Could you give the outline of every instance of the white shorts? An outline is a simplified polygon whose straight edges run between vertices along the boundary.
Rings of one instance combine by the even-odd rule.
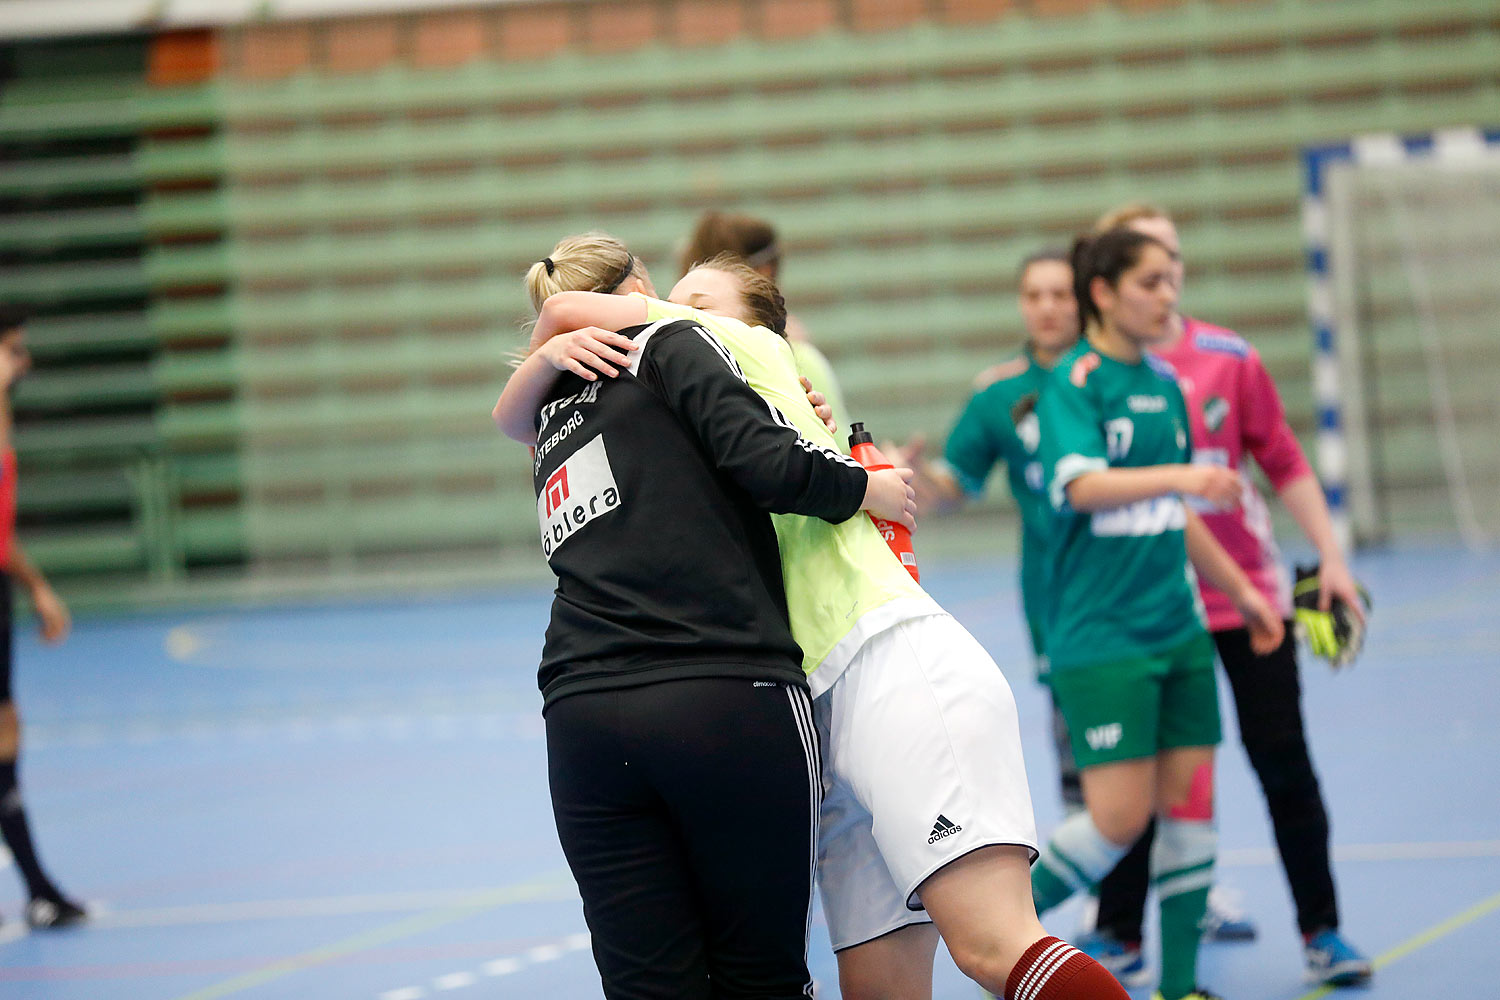
[[[1000,844],[1025,845],[1036,858],[1037,839],[1013,695],[1001,671],[980,644],[951,616],[939,613],[899,623],[868,640],[829,690],[814,700],[814,712],[823,745],[826,793],[821,812],[818,880],[834,950],[848,948],[929,918],[921,910],[918,885],[941,867],[981,847]]]

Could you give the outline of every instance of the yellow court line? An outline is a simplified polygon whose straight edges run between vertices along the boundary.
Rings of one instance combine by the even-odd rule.
[[[444,925],[501,905],[550,897],[561,884],[573,885],[569,875],[554,873],[549,876],[530,882],[478,894],[470,900],[422,913],[280,960],[262,968],[214,985],[183,995],[175,1000],[211,1000],[237,993],[344,956],[368,950],[390,942]]]
[[[1376,958],[1372,964],[1377,969],[1384,967],[1467,925],[1500,908],[1500,892],[1462,912],[1418,934]],[[1318,1000],[1333,991],[1337,987],[1326,985],[1301,996],[1296,1000]]]

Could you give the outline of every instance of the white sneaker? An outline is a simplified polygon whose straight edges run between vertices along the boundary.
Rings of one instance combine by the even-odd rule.
[[[1242,942],[1256,940],[1259,930],[1241,906],[1242,894],[1237,890],[1214,885],[1209,891],[1206,911],[1200,925],[1204,940],[1224,942]]]
[[[88,919],[88,913],[85,907],[59,896],[54,898],[40,897],[31,899],[26,908],[26,921],[33,929],[50,929],[67,927]]]

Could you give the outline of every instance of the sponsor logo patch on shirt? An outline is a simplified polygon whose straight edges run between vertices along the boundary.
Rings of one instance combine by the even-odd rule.
[[[537,499],[537,508],[544,554],[549,559],[556,550],[587,524],[619,507],[621,499],[601,434],[582,447],[558,467],[545,481]]]
[[[1140,394],[1134,394],[1127,397],[1127,406],[1134,413],[1156,413],[1165,412],[1168,406],[1166,397],[1160,395]]]
[[[1227,332],[1217,333],[1204,331],[1197,333],[1194,339],[1194,343],[1200,350],[1226,354],[1242,358],[1248,356],[1249,350],[1249,345],[1243,338]]]
[[[1175,495],[1140,500],[1124,506],[1095,512],[1090,517],[1090,528],[1095,537],[1136,537],[1155,536],[1184,529],[1186,524],[1185,503]]]
[[[551,418],[558,412],[569,407],[597,402],[600,383],[596,382],[591,383],[578,393],[556,400],[543,406],[539,412],[538,421],[538,436],[544,433]]]

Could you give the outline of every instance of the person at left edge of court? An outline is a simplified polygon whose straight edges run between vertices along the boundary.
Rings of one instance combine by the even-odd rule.
[[[838,523],[867,506],[894,520],[913,524],[907,470],[870,473],[834,450],[811,448],[752,391],[722,345],[695,322],[663,321],[624,329],[630,351],[607,352],[629,375],[599,380],[565,372],[552,383],[536,414],[534,481],[543,552],[558,580],[539,673],[544,700],[550,784],[559,839],[579,887],[605,995],[611,1000],[799,1000],[813,994],[806,962],[821,766],[811,702],[790,628],[771,511],[798,512]],[[539,350],[517,370],[558,364]]]
[[[40,571],[27,557],[15,535],[17,504],[17,461],[13,441],[11,394],[17,381],[29,371],[32,362],[25,341],[26,314],[12,307],[0,306],[0,387],[6,396],[0,403],[0,568],[0,615],[4,615],[3,634],[0,638],[0,829],[30,896],[25,919],[33,928],[59,928],[78,923],[88,916],[83,906],[67,898],[44,871],[38,858],[17,776],[22,727],[12,693],[11,678],[14,653],[13,622],[13,583],[19,583],[26,591],[39,619],[43,639],[51,644],[63,641],[72,626],[67,608]]]

